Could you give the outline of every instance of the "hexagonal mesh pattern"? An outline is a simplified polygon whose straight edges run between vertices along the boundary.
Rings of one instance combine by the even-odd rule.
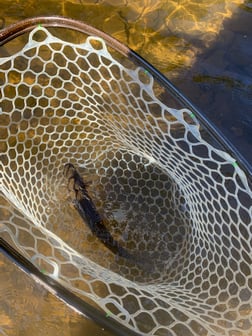
[[[251,263],[251,190],[244,173],[230,156],[203,140],[197,121],[188,109],[169,108],[159,100],[153,90],[154,82],[152,76],[139,68],[131,69],[124,66],[109,52],[103,40],[89,36],[83,44],[73,44],[62,40],[40,27],[30,32],[28,43],[17,54],[0,60],[1,111],[0,115],[1,153],[1,235],[40,269],[58,280],[66,287],[131,329],[152,335],[247,335],[251,330],[251,298],[252,286]],[[64,165],[70,162],[75,165],[85,181],[89,182],[88,190],[114,238],[135,257],[136,262],[115,256],[93,236],[72,205],[74,196],[63,173]],[[44,38],[34,38],[39,32]]]

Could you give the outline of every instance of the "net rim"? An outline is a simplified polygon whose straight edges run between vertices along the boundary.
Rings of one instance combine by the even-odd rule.
[[[146,298],[144,297],[150,298],[152,294],[156,295],[156,300],[161,299],[162,303],[162,299],[165,305],[167,302],[168,309],[168,313],[173,311],[174,306],[176,310],[177,304],[176,300],[173,300],[173,293],[170,297],[170,293],[175,289],[175,294],[177,295],[183,294],[183,299],[184,297],[189,300],[192,299],[192,302],[197,299],[197,292],[198,288],[196,291],[196,295],[193,290],[191,292],[189,287],[187,287],[183,288],[183,283],[181,282],[177,282],[179,283],[173,282],[175,283],[171,283],[171,287],[164,287],[165,286],[169,284],[165,283],[161,283],[161,286],[156,286],[156,284],[148,286],[143,288],[140,287],[142,286],[137,284],[136,290],[140,288],[139,292],[135,295],[142,295],[140,297]],[[146,308],[142,302],[138,302],[138,315],[133,316],[133,318],[131,319],[126,319],[129,315],[124,314],[124,311],[127,310],[128,314],[129,314],[128,310],[124,308],[124,296],[123,296],[119,294],[120,299],[118,300],[120,301],[119,306],[120,304],[122,308],[123,309],[119,311],[123,313],[121,315],[117,314],[116,313],[116,318],[121,321],[123,322],[122,325],[127,324],[130,329],[134,327],[138,330],[144,330],[142,329],[141,328],[141,324],[139,324],[140,326],[138,329],[137,318],[136,320],[137,316],[140,316],[141,313],[146,311],[147,308]],[[114,302],[113,296],[112,295],[117,292],[115,291],[114,293],[112,286],[113,284],[117,284],[117,280],[113,277],[111,278],[107,277],[103,278],[102,276],[101,281],[106,284],[107,279],[109,283],[108,290],[108,298],[113,300],[111,300],[112,303],[113,302],[115,307],[117,307],[118,306]],[[21,262],[20,262],[22,258],[20,259],[18,255],[14,253],[14,255],[11,254],[11,248],[6,247],[1,241],[1,236],[0,239],[0,252],[7,252],[6,256],[10,257],[14,256],[14,260],[16,260],[20,263],[15,263],[22,268]],[[192,321],[194,321],[193,317],[196,311],[196,315],[198,318],[198,313],[195,308],[195,312],[192,307],[192,311],[191,309],[191,305],[189,305],[186,301],[185,305],[181,304],[181,310],[182,314],[185,308],[186,314],[191,320]],[[44,277],[45,283],[46,285],[47,283],[51,289],[52,285],[51,279],[53,280],[56,278],[57,280],[57,272],[54,272],[50,277],[50,278],[46,278],[44,276],[44,270],[43,270],[38,273],[39,278]],[[212,278],[210,285],[212,286],[206,286],[208,287],[203,289],[208,293],[211,294],[210,297],[214,297],[218,294],[215,295],[215,286],[214,287],[215,281],[215,277],[213,280]],[[240,167],[236,167],[237,163],[236,163],[234,158],[229,158],[228,154],[224,156],[224,159],[227,159],[228,163],[234,166],[236,172],[235,172],[233,168],[232,167],[232,172],[240,174],[239,173]],[[208,258],[213,260],[212,258],[213,256],[211,250],[209,255],[205,253],[205,251],[209,251],[212,246],[215,246],[210,243],[207,247],[207,243],[204,247],[204,250],[202,247],[202,252],[203,252],[202,256],[203,258],[205,254]],[[157,317],[156,317],[154,313],[159,310],[155,307],[149,310],[151,311],[146,313],[150,316],[152,322],[152,315],[153,313],[155,317],[153,319],[155,325],[159,325],[159,321]],[[78,306],[78,303],[74,303],[72,299],[68,297],[69,292],[74,287],[68,286],[67,287],[67,292],[66,290],[67,298],[62,300],[68,303],[68,298],[70,301],[70,306],[72,303],[72,305],[75,309],[77,305]],[[205,298],[202,299],[199,295],[199,307],[203,307],[203,305],[201,306],[203,299],[203,303],[206,303],[206,307],[209,311],[216,308],[215,306],[210,304],[208,306],[208,301],[204,300]],[[108,305],[111,301],[107,301],[105,305],[105,300],[103,300],[102,296],[99,296],[100,303],[101,303],[100,307],[102,307],[102,310],[106,313],[107,308],[109,308],[109,305]],[[75,258],[71,258],[69,248],[65,249],[65,245],[62,244],[61,247],[63,252],[67,251],[67,258],[69,257],[71,261],[75,262]],[[204,241],[208,242],[208,238],[212,239],[210,235],[206,237],[202,235],[202,237],[203,237],[201,241],[197,240],[194,241],[196,245],[196,246],[200,246],[200,244],[200,242]],[[46,25],[41,24],[41,20],[40,23],[35,28],[35,32],[39,31],[40,32],[41,30],[46,31],[45,26]],[[127,288],[127,295],[133,294],[132,293],[132,289],[136,288],[132,286],[127,286],[127,283],[124,283],[126,288]],[[169,92],[167,86],[170,83],[168,81],[164,76],[166,83],[167,81],[168,83],[167,85],[163,85],[163,87],[168,95],[168,97],[171,91],[171,88],[169,88]],[[51,238],[49,235],[45,237],[47,237],[50,245],[54,247],[57,247],[57,241],[55,245],[54,246],[54,241],[49,238]],[[204,324],[204,317],[201,321],[201,317],[204,315],[199,314],[199,325],[203,326]],[[194,266],[198,264],[196,263],[195,265],[196,259],[192,258],[192,262],[188,265],[193,265],[191,269],[194,270]],[[175,160],[175,166],[181,162],[181,158],[180,155],[176,156],[176,157],[178,161]],[[187,160],[188,165],[187,166],[187,170],[191,171],[189,166],[192,163],[194,156],[193,156],[192,160]],[[23,265],[23,270],[27,272],[28,270],[29,272],[29,266],[30,265],[27,264]],[[209,265],[209,269],[212,271],[210,273],[215,271],[215,269],[212,269],[212,262],[211,264],[209,260],[209,264],[206,265],[206,269]],[[155,72],[153,73],[157,72],[160,77],[158,78],[160,83],[162,79],[162,75],[154,68],[152,69]],[[209,322],[208,327],[209,325],[209,332],[214,329],[215,326],[212,327],[213,322]],[[215,156],[214,156],[212,151],[208,152],[210,158],[214,160],[215,160]],[[91,288],[91,292],[92,294],[96,294],[95,290],[94,289],[94,284],[89,287]],[[58,28],[64,27],[65,30],[65,26],[59,25],[50,25],[47,27],[60,27]],[[101,43],[105,45],[104,37],[102,38],[98,38],[98,36],[97,36],[97,40],[103,42]],[[220,201],[224,199],[225,198],[220,189],[220,195],[223,196],[219,198]],[[242,313],[242,307],[241,305],[243,301],[240,303],[241,299],[239,302],[239,312],[241,311]],[[191,237],[198,237],[197,233],[201,231],[194,230],[196,236],[192,235]],[[210,135],[210,131],[208,129],[208,136],[212,136],[213,132],[213,129],[211,129],[211,135]],[[243,188],[238,183],[237,187],[239,188],[235,189],[236,190],[240,190]],[[194,278],[195,282],[194,282],[197,286],[198,284],[201,286],[201,281],[200,283]],[[217,324],[220,320],[220,317],[217,316],[215,321]],[[193,144],[193,140],[192,142],[189,137],[185,140],[188,140],[188,143]],[[195,207],[195,212],[199,209],[205,209],[202,207]],[[230,268],[227,269],[233,271],[236,269],[230,265]],[[35,241],[40,238],[37,236],[32,234],[32,236],[34,236]],[[33,278],[34,274],[32,272],[32,268],[28,274],[30,274]],[[221,253],[226,257],[225,250],[223,249]],[[195,216],[195,226],[192,227],[195,228],[197,224],[197,219]],[[100,276],[100,272],[96,273],[94,273],[94,279],[96,275]],[[240,200],[239,205],[239,210],[243,204]],[[22,232],[22,228],[20,231],[18,229],[18,235],[20,234],[21,236]],[[215,217],[216,221],[220,224],[219,221],[219,217]],[[198,225],[198,226],[200,230],[202,229],[202,232],[204,232],[201,225]],[[239,288],[243,288],[244,287],[246,289],[245,285],[242,285],[242,282]],[[53,292],[54,295],[58,296],[59,292],[55,291],[57,292]],[[217,236],[216,242],[217,242],[216,246],[218,247],[218,245],[219,241]],[[153,80],[153,79],[157,80],[157,76],[154,77],[154,74],[151,80]],[[38,250],[33,249],[34,253],[38,254]],[[195,268],[195,273],[197,276],[198,272],[198,269]],[[229,283],[229,279],[227,274],[226,277],[227,283]],[[32,233],[32,225],[28,231],[31,233]],[[232,233],[231,237],[233,237],[237,231],[236,229],[236,231]],[[199,140],[205,141],[204,138],[203,140],[199,134]],[[218,142],[214,140],[216,139],[211,139],[211,143],[215,141],[216,144]],[[173,163],[173,157],[171,157],[169,161]],[[106,318],[110,316],[102,316],[106,322]],[[18,239],[13,239],[13,241],[15,244],[17,240],[18,242]],[[196,204],[197,198],[192,202],[193,206],[195,201]],[[39,259],[36,254],[35,256],[36,257],[32,260]],[[63,263],[60,259],[59,261],[60,265],[65,263]],[[214,289],[213,293],[210,292],[211,288],[213,288]],[[163,304],[159,303],[158,307],[160,308]],[[158,333],[161,329],[162,332],[162,326],[158,329]],[[20,31],[19,31],[16,36],[21,35]],[[148,294],[148,288],[151,292],[149,296]],[[96,39],[96,36],[91,37],[91,39]],[[218,256],[216,263],[220,262],[219,261],[219,258]],[[29,38],[29,41],[33,42],[32,38]],[[189,277],[185,279],[185,281],[190,280]],[[154,327],[150,330],[154,333]],[[22,52],[26,49],[24,48],[20,50]],[[141,65],[141,66],[145,63],[144,59]],[[33,31],[29,36],[30,37],[33,35]],[[152,67],[151,65],[146,62],[148,66]],[[237,248],[234,242],[234,248],[237,249]],[[249,266],[246,263],[247,259],[245,262],[245,266]],[[166,322],[163,322],[163,326],[166,325]],[[51,35],[50,31],[48,31],[48,35]],[[196,250],[191,250],[193,254]],[[224,261],[223,263],[225,266],[225,260],[226,260],[224,257]],[[191,111],[195,111],[196,110],[191,108]],[[162,144],[166,145],[165,140]],[[193,189],[188,188],[189,192]],[[48,39],[49,43],[48,43],[50,46],[50,39]],[[146,71],[144,70],[147,69],[147,66],[144,67],[146,68],[142,70]],[[219,211],[217,205],[215,208]],[[221,250],[219,249],[215,249],[219,252]],[[184,294],[183,289],[186,289],[185,293]],[[169,305],[169,300],[171,301],[171,305]],[[85,31],[85,36],[86,38],[87,34]],[[152,86],[148,84],[148,88]],[[128,121],[130,126],[130,118]],[[46,131],[46,132],[50,133],[50,130]],[[189,182],[190,184],[191,180],[189,177]],[[21,200],[25,201],[25,197]],[[49,266],[53,263],[49,262]],[[224,204],[231,204],[231,202],[227,203]],[[210,234],[212,231],[213,230],[209,230]],[[224,238],[221,242],[222,243],[224,242]],[[69,27],[73,30],[75,28]],[[95,33],[92,35],[99,35]],[[5,112],[3,108],[4,113],[9,112],[7,111]],[[211,208],[209,206],[208,210],[213,208]],[[209,220],[211,223],[211,218],[209,216],[210,220]],[[193,273],[187,272],[191,275]],[[78,274],[81,276],[82,272]],[[165,292],[166,288],[167,288],[167,293]],[[191,117],[191,113],[190,111],[189,114]],[[92,115],[92,112],[90,112],[90,115]],[[198,122],[197,124],[197,130],[198,128]],[[202,176],[200,172],[199,176]],[[210,177],[214,178],[214,175]],[[222,183],[223,181],[225,180],[221,179]],[[33,225],[33,217],[32,219],[32,223]],[[241,253],[237,253],[240,255],[241,257]],[[44,258],[45,261],[48,258]],[[35,267],[35,271],[37,272],[37,270]],[[178,303],[178,307],[180,308],[180,306]],[[17,225],[14,224],[15,228]],[[200,271],[199,269],[199,274],[201,274]],[[129,335],[128,331],[126,334]],[[47,47],[46,43],[44,45]],[[131,52],[134,54],[133,50]],[[243,171],[242,173],[244,175],[245,175]],[[17,204],[16,202],[15,206],[15,208]],[[234,259],[236,255],[234,254]],[[68,279],[73,279],[73,277]],[[177,317],[175,319],[177,322]],[[127,55],[127,56],[129,60],[128,54]],[[247,247],[244,244],[245,248]],[[188,297],[187,294],[187,290],[188,292]],[[142,320],[139,322],[142,323]],[[150,323],[150,327],[151,329],[151,324]],[[62,42],[64,43],[64,39]],[[124,48],[128,48],[126,47],[124,46]],[[171,135],[172,137],[172,133],[171,131]],[[58,145],[59,147],[62,145]],[[234,175],[232,176],[236,176],[238,175]],[[7,189],[8,191],[8,187],[6,187]],[[201,200],[199,203],[201,204]],[[240,235],[239,233],[239,237],[241,237]],[[201,247],[200,247],[200,251],[201,251]],[[244,260],[246,259],[244,256]],[[70,284],[70,280],[68,283]],[[189,281],[189,285],[190,287],[190,283]],[[138,60],[133,59],[136,61]],[[221,169],[220,172],[222,173]],[[215,182],[214,185],[216,186]],[[205,277],[202,276],[204,279]],[[205,307],[204,307],[203,312],[205,308]],[[110,322],[113,322],[113,318],[112,321]],[[11,40],[11,38],[8,39]],[[165,116],[165,114],[162,115]],[[203,130],[206,131],[206,129]],[[148,150],[147,153],[149,153]],[[204,196],[203,199],[205,199]],[[201,222],[198,223],[201,224]],[[226,234],[225,231],[224,234]],[[18,246],[17,243],[16,246]],[[233,246],[232,243],[231,246]],[[25,251],[24,248],[23,251]],[[15,251],[16,250],[12,251],[15,252]],[[26,261],[26,259],[23,260]],[[29,42],[28,45],[29,47]],[[115,46],[114,49],[115,51]],[[140,56],[139,57],[141,60]],[[172,83],[171,86],[172,88]],[[7,96],[8,98],[8,93]],[[141,112],[141,107],[140,110]],[[225,154],[227,153],[222,153]],[[29,185],[28,183],[27,186]],[[214,197],[214,192],[213,195]],[[216,232],[217,234],[217,229]],[[79,310],[78,308],[76,309]],[[121,327],[121,322],[120,325]]]
[[[175,87],[163,74],[137,53],[113,37],[98,29],[81,21],[62,16],[39,16],[25,19],[6,27],[0,31],[0,46],[1,46],[19,36],[29,32],[39,25],[43,25],[45,27],[54,27],[71,29],[88,35],[94,35],[99,37],[105,41],[108,45],[124,56],[129,58],[133,63],[146,69],[154,78],[158,82],[179,101],[195,115],[202,125],[221,147],[222,150],[226,152],[235,159],[240,167],[246,174],[249,184],[252,184],[252,166],[246,159],[216,126]]]

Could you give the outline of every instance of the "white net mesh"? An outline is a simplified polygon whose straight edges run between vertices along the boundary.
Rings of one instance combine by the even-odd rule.
[[[1,111],[0,115],[1,181],[1,235],[41,270],[52,276],[72,291],[130,328],[151,335],[247,335],[252,332],[251,301],[252,285],[251,252],[252,223],[251,218],[251,190],[245,175],[232,157],[203,140],[198,122],[188,109],[169,108],[163,103],[152,77],[141,68],[126,68],[108,50],[103,39],[89,36],[83,44],[72,44],[56,37],[44,28],[39,27],[30,32],[28,43],[15,55],[0,59]],[[70,162],[75,165],[82,176],[90,183],[88,189],[100,213],[107,221],[107,226],[113,237],[142,263],[133,263],[124,258],[116,257],[93,236],[72,205],[73,195],[63,174],[64,165]]]

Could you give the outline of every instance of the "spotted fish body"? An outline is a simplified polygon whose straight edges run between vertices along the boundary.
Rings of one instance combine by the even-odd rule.
[[[87,224],[92,232],[107,248],[111,250],[114,254],[124,258],[133,260],[135,258],[114,239],[111,234],[106,227],[103,220],[98,212],[94,203],[92,199],[89,195],[87,189],[88,184],[84,182],[83,178],[80,175],[72,163],[67,163],[65,167],[64,171],[69,181],[73,179],[73,191],[75,192],[75,196],[74,205],[77,210],[82,218]]]

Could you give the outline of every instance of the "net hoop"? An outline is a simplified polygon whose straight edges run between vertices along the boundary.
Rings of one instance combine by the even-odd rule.
[[[249,298],[252,294],[251,245],[251,181],[251,167],[214,125],[181,94],[168,79],[136,53],[108,35],[84,23],[67,18],[50,16],[27,19],[0,31],[0,46],[25,33],[29,34],[28,42],[18,54],[0,59],[0,92],[6,105],[1,110],[0,116],[3,123],[0,129],[7,144],[0,143],[4,150],[1,158],[0,211],[1,215],[0,232],[7,239],[0,237],[0,248],[22,268],[56,289],[58,281],[64,284],[58,288],[61,298],[81,311],[76,293],[102,310],[112,310],[115,329],[123,325],[121,335],[149,334],[154,336],[173,335],[229,335],[229,331],[242,333],[243,324],[246,331],[251,330],[252,323]],[[82,164],[87,158],[90,177],[95,170],[94,181],[104,189],[92,194],[97,203],[100,195],[114,201],[116,205],[126,204],[130,223],[138,228],[124,226],[120,233],[126,235],[136,234],[135,252],[145,248],[145,240],[151,243],[158,240],[159,245],[154,247],[154,256],[159,254],[156,281],[136,282],[105,266],[95,262],[70,244],[59,233],[55,216],[64,213],[64,206],[58,205],[62,192],[61,185],[63,178],[61,170],[70,158],[74,160],[73,165],[86,169]],[[47,28],[68,28],[89,35],[85,43],[71,44],[53,35]],[[156,97],[153,87],[154,80],[179,103],[182,108],[168,106]],[[133,71],[125,67],[109,53],[107,45],[136,65]],[[139,77],[140,67],[150,73],[150,83],[143,83]],[[102,44],[100,52],[91,47],[89,36]],[[40,31],[47,37],[41,43],[33,38],[33,34]],[[46,265],[47,277],[32,265]],[[139,280],[139,271],[132,267],[132,278]],[[98,313],[100,325],[107,326],[105,317]],[[111,86],[106,89],[99,83],[106,84],[107,77]],[[146,221],[141,222],[134,205]],[[20,101],[19,91],[28,92]],[[90,305],[90,317],[94,318],[95,312]],[[50,54],[49,58],[43,58],[45,49]],[[202,130],[208,134],[209,142],[202,135]],[[96,81],[100,84],[89,94]],[[119,270],[125,270],[125,264],[119,264]],[[15,136],[19,127],[24,132]],[[132,203],[132,193],[138,197]],[[53,81],[55,72],[59,83]],[[27,67],[22,68],[20,57]],[[74,61],[78,64],[77,77]],[[29,121],[34,129],[29,132]],[[120,91],[115,94],[114,87]],[[58,64],[61,70],[55,70]],[[162,273],[158,267],[166,270]],[[29,91],[33,99],[29,99]]]

